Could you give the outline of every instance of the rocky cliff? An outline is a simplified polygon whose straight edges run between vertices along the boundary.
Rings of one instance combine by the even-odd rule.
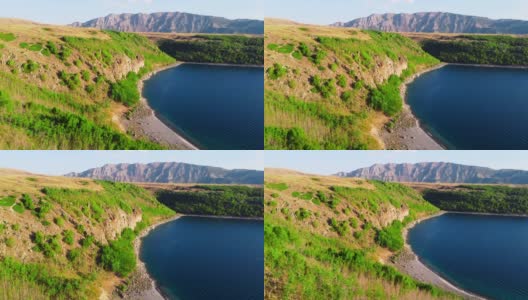
[[[165,162],[163,163],[135,164],[110,164],[97,168],[92,169],[79,173],[72,173],[65,175],[72,177],[80,177],[123,182],[145,182],[168,183],[204,183],[208,184],[212,183],[221,184],[263,184],[263,171],[249,170],[228,170],[220,168],[207,166],[201,166],[183,163],[173,162]]]
[[[241,19],[232,20],[224,18],[211,16],[207,16],[178,12],[158,12],[160,13],[145,14],[141,13],[137,14],[111,14],[105,17],[97,18],[83,23],[79,22],[70,24],[75,27],[92,27],[102,29],[133,32],[167,32],[190,33],[212,33],[235,34],[263,34],[264,30],[264,22],[259,20]]]
[[[516,170],[495,170],[488,168],[473,166],[469,166],[451,163],[435,162],[428,163],[406,164],[377,164],[367,168],[360,169],[350,172],[344,172],[336,174],[342,177],[356,177],[380,180],[385,181],[409,182],[450,183],[469,183],[508,184],[528,184],[528,171]]]
[[[495,34],[499,33],[508,34],[528,34],[528,21],[503,19],[499,20],[495,20],[483,17],[469,16],[450,13],[436,12],[421,12],[423,13],[405,14],[374,14],[368,17],[356,19],[346,23],[340,22],[333,24],[333,26],[342,27],[352,27],[384,31],[399,32],[430,32],[453,33],[480,33]]]

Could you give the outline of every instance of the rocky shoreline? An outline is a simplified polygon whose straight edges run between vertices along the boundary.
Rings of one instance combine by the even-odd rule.
[[[404,249],[395,257],[393,261],[396,267],[402,272],[407,274],[417,280],[423,282],[434,285],[442,289],[453,293],[466,299],[477,299],[481,300],[486,299],[468,292],[461,289],[452,284],[433,271],[419,260],[418,256],[414,253],[411,247],[408,243],[408,234],[409,230],[421,222],[444,214],[447,212],[441,212],[422,218],[411,223],[406,226],[403,231],[404,241]]]
[[[403,100],[403,109],[395,123],[392,129],[388,129],[382,130],[380,136],[383,141],[386,149],[407,150],[443,150],[446,148],[438,143],[425,129],[421,127],[419,120],[414,115],[410,107],[406,101],[406,96],[408,85],[412,83],[415,79],[424,74],[441,68],[448,64],[443,63],[421,71],[406,79],[406,81],[401,85],[400,90],[401,97]]]
[[[144,76],[138,82],[138,88],[141,95],[140,102],[134,110],[122,115],[119,121],[123,128],[137,138],[144,138],[167,147],[170,149],[181,150],[198,150],[200,149],[188,141],[165,124],[156,116],[155,112],[149,105],[147,100],[143,97],[142,93],[145,81],[149,79],[158,72],[178,66],[183,63],[179,62],[174,64],[166,66],[155,71],[149,73]]]
[[[164,300],[166,299],[157,287],[154,279],[149,274],[144,263],[139,259],[140,255],[140,249],[143,238],[155,228],[163,224],[179,219],[183,215],[178,215],[150,226],[141,232],[134,242],[134,247],[136,255],[138,259],[138,265],[136,269],[129,279],[128,288],[119,299],[136,300]]]

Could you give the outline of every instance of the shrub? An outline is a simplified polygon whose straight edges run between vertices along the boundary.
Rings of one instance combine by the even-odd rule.
[[[51,54],[56,55],[58,54],[58,49],[56,45],[52,41],[48,41],[46,44],[46,49],[48,49]]]
[[[395,75],[392,75],[386,83],[371,91],[370,99],[369,100],[370,104],[374,109],[382,111],[389,116],[393,116],[400,112],[403,106],[402,99],[400,93],[400,89],[401,81],[399,77]]]
[[[337,76],[337,85],[343,88],[345,88],[347,85],[347,80],[345,76],[341,74]]]
[[[66,85],[70,90],[74,90],[80,86],[81,82],[79,74],[73,73],[71,74],[64,71],[60,71],[58,75],[59,78],[65,86]]]
[[[303,58],[303,54],[302,53],[298,51],[294,51],[292,54],[292,56],[296,59],[301,60]]]
[[[313,87],[312,92],[321,94],[324,98],[328,98],[332,96],[335,96],[337,92],[336,87],[336,83],[334,79],[329,79],[323,80],[317,75],[316,75],[311,79],[311,83]]]
[[[21,214],[24,213],[25,210],[22,204],[18,203],[17,204],[13,206],[13,210],[16,212]]]
[[[6,238],[5,243],[7,247],[12,248],[15,244],[15,239],[12,237],[8,237],[10,238]]]
[[[286,140],[287,148],[290,150],[307,150],[311,149],[307,136],[303,129],[296,127],[289,129],[286,136]]]
[[[108,245],[103,247],[101,251],[100,262],[101,264],[106,270],[115,272],[119,277],[125,277],[135,269],[136,265],[136,258],[133,246],[133,240],[135,236],[134,232],[130,229],[125,229],[117,240],[113,241]]]
[[[7,196],[9,197],[5,197],[1,199],[0,200],[0,206],[9,207],[13,206],[14,203],[15,205],[16,199],[16,198],[12,196]]]
[[[86,70],[82,70],[84,71],[81,71],[81,76],[84,81],[89,81],[91,76],[90,77],[90,72]]]
[[[270,50],[275,51],[279,48],[279,45],[271,43],[272,44],[268,44],[267,48]]]
[[[300,43],[300,45],[298,47],[299,52],[304,56],[307,57],[311,57],[312,55],[310,48],[304,43]]]
[[[397,220],[394,220],[391,225],[384,228],[378,231],[375,239],[376,243],[383,247],[387,248],[392,251],[397,251],[403,248],[404,242],[403,238],[402,233],[403,226],[401,222]]]
[[[67,258],[70,262],[74,262],[78,261],[82,254],[82,249],[76,248],[77,249],[73,249],[67,252]]]
[[[347,222],[345,221],[337,221],[336,219],[332,218],[329,221],[331,228],[341,236],[343,236],[349,232],[349,228]]]
[[[268,76],[271,80],[275,80],[280,78],[286,74],[288,69],[280,64],[276,63],[271,67],[269,68],[268,69],[266,72]]]
[[[22,197],[21,201],[25,208],[29,210],[34,210],[35,208],[35,206],[32,198],[28,194],[24,194]]]
[[[16,62],[14,60],[10,59],[11,60],[7,60],[6,65],[12,68],[16,66]]]
[[[27,62],[22,64],[22,71],[25,73],[31,73],[35,71],[39,68],[39,64],[38,63],[31,60],[27,60]]]
[[[38,44],[34,44],[30,45],[28,49],[32,51],[38,52],[42,50],[43,48],[43,46],[41,44],[37,43]]]
[[[137,87],[137,83],[139,79],[138,75],[133,72],[129,72],[125,78],[121,80],[111,84],[111,89],[110,94],[112,99],[116,101],[120,102],[128,106],[132,106],[139,102],[140,98],[140,95]]]
[[[289,80],[288,83],[289,88],[293,89],[297,86],[296,81],[292,80]]]
[[[352,91],[346,91],[341,94],[341,99],[346,102],[348,102],[352,99],[353,93]]]
[[[13,41],[17,38],[16,37],[13,33],[1,33],[0,31],[0,40],[7,42]]]
[[[90,235],[81,240],[81,245],[83,249],[86,249],[90,247],[94,242],[94,237]]]
[[[295,214],[296,218],[300,220],[304,220],[310,217],[311,216],[311,212],[303,208],[300,208]]]
[[[64,231],[63,232],[63,240],[66,244],[71,245],[75,244],[74,243],[74,232],[70,230],[66,230]]]
[[[337,71],[338,67],[339,66],[335,63],[333,63],[329,65],[330,70],[334,71],[333,72]]]
[[[54,222],[57,226],[62,227],[64,224],[65,220],[61,217],[56,217],[55,219],[54,217]]]

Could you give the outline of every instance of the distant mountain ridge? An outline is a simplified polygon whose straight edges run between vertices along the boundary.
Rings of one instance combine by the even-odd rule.
[[[238,19],[232,20],[220,17],[208,16],[179,12],[161,12],[148,14],[141,13],[135,14],[111,14],[107,16],[90,20],[86,22],[77,22],[70,25],[76,27],[91,27],[101,29],[131,32],[165,32],[188,33],[211,33],[234,34],[264,34],[264,22],[260,20],[242,19]]]
[[[363,168],[350,172],[342,172],[335,175],[342,177],[355,177],[385,181],[406,182],[446,183],[461,183],[484,184],[528,184],[528,171],[503,169],[501,170],[496,170],[489,168],[440,162],[425,162],[427,163],[407,164],[377,164],[367,168]]]
[[[264,176],[264,171],[239,169],[229,170],[217,167],[203,166],[174,162],[160,162],[161,163],[138,164],[108,164],[101,167],[87,170],[83,172],[66,174],[67,177],[76,177],[97,179],[121,182],[140,182],[163,183],[192,183],[215,184],[263,184]]]
[[[430,33],[434,32],[445,33],[476,33],[499,34],[528,34],[528,21],[507,19],[494,20],[486,17],[470,16],[451,13],[437,12],[420,12],[422,13],[405,14],[407,13],[394,14],[390,13],[386,14],[374,14],[364,18],[359,18],[345,23],[339,22],[331,25],[339,27],[351,27],[383,31],[398,32],[423,32]]]

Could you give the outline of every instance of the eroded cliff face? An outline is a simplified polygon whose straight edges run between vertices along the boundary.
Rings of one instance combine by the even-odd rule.
[[[400,207],[395,207],[391,205],[387,205],[389,206],[383,206],[377,216],[377,218],[378,224],[374,224],[380,227],[384,227],[389,226],[392,222],[396,220],[403,221],[404,218],[409,215],[409,208],[404,206]]]
[[[408,69],[408,63],[405,58],[401,57],[396,60],[392,60],[387,57],[382,58],[384,59],[377,59],[376,66],[364,74],[364,80],[371,86],[376,86],[385,82],[390,76],[395,75],[400,76],[404,70]]]
[[[127,228],[134,229],[136,226],[136,224],[142,221],[142,213],[135,209],[132,213],[128,214],[121,210],[119,210],[109,216],[109,218],[104,221],[102,225],[102,230],[96,230],[95,235],[96,239],[100,241],[107,242],[115,239],[123,230]]]

